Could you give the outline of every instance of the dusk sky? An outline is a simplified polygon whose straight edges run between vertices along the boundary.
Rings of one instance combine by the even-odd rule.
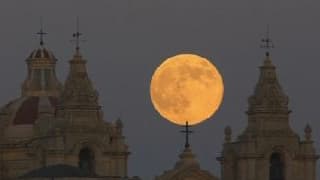
[[[149,88],[151,77],[156,67],[165,59],[180,53],[194,53],[210,59],[219,69],[224,79],[225,87],[225,95],[222,105],[216,114],[206,122],[192,128],[195,132],[191,138],[191,146],[202,167],[220,177],[220,166],[216,159],[220,154],[224,137],[224,126],[231,125],[233,132],[233,140],[247,125],[247,98],[252,94],[259,75],[258,67],[263,63],[265,50],[260,48],[261,40],[264,36],[268,24],[275,47],[271,52],[272,61],[276,65],[280,83],[290,99],[289,106],[292,111],[290,118],[291,127],[303,138],[303,129],[308,122],[313,129],[313,134],[318,154],[320,150],[320,117],[319,113],[320,71],[320,1],[314,0],[165,0],[31,0],[24,1],[13,0],[0,0],[0,80],[1,84],[0,95],[1,106],[20,96],[20,86],[26,76],[27,70],[25,60],[32,50],[39,46],[39,40],[36,34],[40,28],[40,17],[42,17],[44,29],[48,34],[45,38],[45,46],[52,51],[58,59],[57,72],[60,81],[64,82],[69,66],[68,62],[74,53],[74,45],[70,41],[75,30],[76,16],[80,17],[80,29],[86,42],[81,45],[81,52],[88,62],[87,66],[90,77],[99,93],[100,102],[103,107],[105,120],[111,122],[119,117],[123,120],[126,139],[131,154],[129,158],[129,176],[137,175],[147,180],[163,173],[164,170],[172,169],[184,144],[184,135],[179,132],[182,128],[166,121],[154,110],[150,100]],[[318,164],[318,175],[320,169]]]

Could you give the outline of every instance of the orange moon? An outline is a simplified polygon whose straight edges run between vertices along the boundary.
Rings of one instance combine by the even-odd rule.
[[[223,79],[218,70],[209,60],[194,54],[180,54],[166,59],[155,71],[151,80],[150,90],[151,100],[155,108],[160,114],[164,118],[178,125],[185,125],[187,121],[189,125],[194,125],[203,122],[212,116],[218,109],[223,99],[224,89]]]

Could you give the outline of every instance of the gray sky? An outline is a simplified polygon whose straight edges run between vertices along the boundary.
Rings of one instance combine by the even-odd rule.
[[[30,0],[26,1],[10,0],[0,0],[0,76],[1,88],[0,99],[1,105],[20,95],[20,86],[26,75],[25,59],[34,48],[38,47],[38,40],[35,34],[39,29],[40,15],[44,20],[44,28],[49,34],[45,40],[47,47],[52,50],[58,59],[57,73],[60,80],[64,80],[68,69],[68,61],[73,55],[73,46],[69,41],[75,29],[75,18],[79,15],[81,29],[87,42],[81,46],[83,54],[88,61],[88,68],[91,78],[100,94],[100,101],[103,106],[106,121],[115,121],[120,115],[124,122],[127,139],[132,154],[129,160],[129,175],[138,175],[146,179],[159,175],[165,170],[173,167],[183,147],[183,135],[179,133],[180,128],[162,119],[153,108],[149,96],[149,85],[151,76],[154,70],[165,58],[184,52],[195,53],[210,59],[215,63],[224,77],[225,87],[225,95],[223,103],[217,114],[208,121],[193,128],[196,132],[191,139],[191,144],[203,168],[219,176],[220,165],[215,160],[222,148],[223,128],[227,125],[231,125],[235,136],[241,132],[248,122],[245,113],[247,106],[247,97],[252,93],[258,77],[258,68],[262,63],[264,56],[264,50],[260,49],[260,41],[266,30],[266,25],[270,23],[271,35],[276,47],[271,53],[274,64],[278,67],[278,76],[283,87],[290,98],[290,107],[293,112],[290,121],[293,129],[303,136],[303,129],[306,123],[311,123],[318,153],[320,146],[319,99],[320,85],[319,81],[320,15],[320,1],[314,0],[222,0],[85,0],[52,1],[44,0]]]

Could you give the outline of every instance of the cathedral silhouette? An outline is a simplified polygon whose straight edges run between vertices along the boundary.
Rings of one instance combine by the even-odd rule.
[[[87,73],[86,62],[81,53],[79,45],[81,33],[77,31],[74,35],[76,46],[73,57],[69,62],[69,72],[66,80],[63,84],[57,79],[55,68],[57,60],[52,52],[46,48],[43,39],[45,34],[42,30],[38,33],[40,37],[40,47],[33,50],[26,60],[28,70],[27,76],[21,87],[21,95],[4,105],[0,110],[0,180],[23,179],[41,180],[46,179],[93,179],[120,180],[124,179],[139,180],[139,177],[128,177],[128,157],[130,153],[122,132],[123,124],[120,119],[113,123],[104,120],[97,93]],[[249,106],[247,112],[248,124],[244,131],[236,138],[232,138],[232,130],[230,126],[225,128],[225,139],[221,156],[216,158],[221,164],[221,175],[216,175],[201,169],[200,165],[190,146],[186,146],[173,168],[164,172],[159,176],[155,177],[155,180],[291,180],[316,180],[316,162],[319,157],[316,153],[312,138],[312,128],[306,124],[304,138],[300,138],[291,128],[289,122],[290,111],[288,107],[289,99],[282,89],[277,77],[276,68],[272,63],[270,54],[268,50],[260,70],[260,76],[253,95],[248,98]],[[268,36],[263,40],[267,49],[271,48],[271,41]]]

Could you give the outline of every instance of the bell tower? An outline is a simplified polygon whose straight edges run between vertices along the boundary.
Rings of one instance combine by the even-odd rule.
[[[276,68],[272,63],[269,51],[267,51],[263,64],[260,68],[260,76],[255,88],[253,95],[250,96],[248,100],[249,105],[247,113],[248,117],[248,124],[244,131],[234,140],[232,140],[232,131],[230,127],[225,128],[225,142],[223,146],[222,156],[218,158],[221,164],[223,180],[316,180],[316,162],[319,157],[316,153],[311,135],[312,129],[308,124],[305,129],[305,137],[303,141],[290,127],[290,111],[288,107],[289,99],[282,89],[276,73]],[[272,42],[267,33],[267,37],[262,41],[265,43],[264,47],[268,49],[272,47]]]
[[[70,66],[68,75],[66,80],[64,84],[64,89],[61,95],[60,102],[57,109],[58,109],[57,113],[58,117],[61,116],[70,120],[71,126],[80,126],[85,125],[86,127],[99,126],[102,122],[103,124],[101,108],[98,101],[98,93],[95,89],[92,82],[89,77],[86,66],[86,61],[83,57],[80,52],[80,48],[79,44],[81,41],[80,36],[83,34],[79,32],[77,22],[77,32],[73,34],[74,40],[73,40],[76,44],[75,52],[72,59],[69,62]]]
[[[77,166],[91,175],[121,177],[127,177],[127,165],[129,153],[122,130],[123,126],[122,122],[119,118],[115,123],[108,122],[103,119],[103,114],[98,99],[98,93],[95,89],[93,84],[87,72],[86,61],[81,54],[79,44],[81,40],[80,37],[82,34],[79,30],[77,21],[77,31],[72,35],[75,39],[76,45],[75,51],[73,57],[69,62],[69,71],[57,108],[53,131],[60,134],[63,138],[59,141],[59,145],[52,147],[67,152],[60,154],[59,158],[55,158],[54,163],[62,163]]]
[[[55,68],[57,60],[51,51],[45,48],[44,41],[44,37],[47,33],[43,32],[42,24],[40,31],[37,33],[40,37],[40,47],[34,50],[29,56],[26,61],[27,62],[28,72],[26,80],[22,83],[22,96],[38,96],[36,97],[42,96],[57,97],[61,94],[62,86],[58,80],[56,76]]]

